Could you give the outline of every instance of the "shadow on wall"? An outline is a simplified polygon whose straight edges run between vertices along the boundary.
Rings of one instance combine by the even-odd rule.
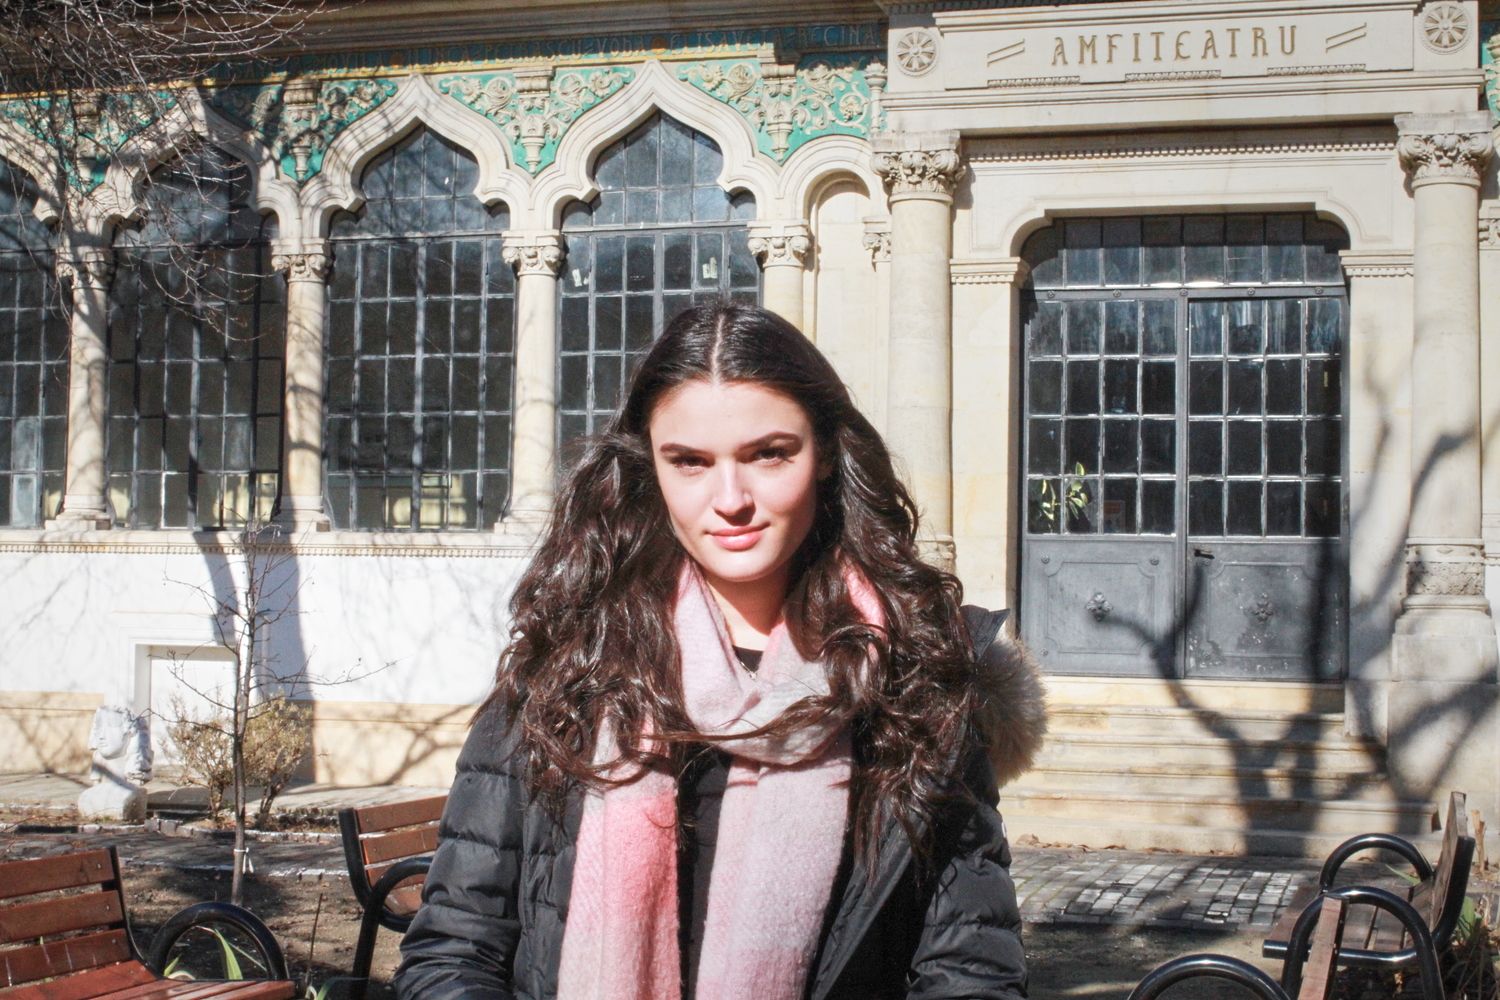
[[[468,725],[476,706],[315,701],[306,703],[312,717],[308,752],[297,777],[321,783],[349,786],[396,784],[447,787],[452,783],[457,757],[468,734]]]
[[[1339,778],[1319,769],[1317,753],[1321,719],[1317,713],[1293,714],[1275,736],[1256,736],[1197,699],[1181,678],[1174,652],[1206,593],[1201,564],[1189,582],[1182,615],[1163,636],[1146,622],[1113,615],[1110,624],[1128,629],[1155,648],[1154,665],[1177,707],[1190,711],[1200,727],[1232,755],[1246,853],[1286,854],[1289,834],[1316,832],[1326,804],[1355,796],[1371,775],[1385,775],[1394,801],[1435,804],[1444,788],[1453,787],[1455,764],[1466,743],[1490,739],[1484,727],[1493,721],[1499,689],[1494,682],[1436,686],[1387,727],[1384,699],[1393,647],[1389,631],[1405,596],[1407,519],[1384,529],[1400,539],[1385,553],[1360,553],[1365,566],[1377,567],[1367,593],[1351,601],[1349,623],[1366,622],[1366,634],[1382,633],[1381,642],[1350,643],[1348,678],[1376,682],[1349,684],[1345,707],[1355,732],[1384,735],[1359,743],[1369,762],[1365,773]],[[1358,539],[1374,519],[1375,500],[1403,470],[1391,467],[1394,431],[1384,416],[1376,437],[1376,464],[1361,485],[1362,504],[1349,513],[1350,537]],[[1474,435],[1440,438],[1423,461],[1414,464],[1412,496],[1428,488],[1435,468],[1451,453],[1474,442]],[[1339,592],[1326,584],[1347,572],[1347,561],[1337,539],[1328,539],[1320,552],[1318,595]],[[1437,817],[1433,811],[1402,810],[1396,833],[1416,835],[1432,832]],[[1372,370],[1363,374],[1373,411],[1388,415],[1396,407]],[[1493,808],[1495,787],[1460,789]],[[1321,666],[1318,646],[1325,629],[1317,627],[1310,662]],[[1289,793],[1277,791],[1272,778],[1289,774]],[[1318,608],[1310,619],[1319,623],[1338,610]],[[1488,442],[1500,427],[1500,422],[1482,430],[1481,443]],[[1313,676],[1313,681],[1338,682],[1342,676]],[[1493,829],[1500,816],[1486,816]]]
[[[0,771],[12,773],[39,772],[76,775],[88,772],[93,757],[88,744],[94,713],[103,701],[103,694],[44,692],[0,692],[0,747],[6,748]]]

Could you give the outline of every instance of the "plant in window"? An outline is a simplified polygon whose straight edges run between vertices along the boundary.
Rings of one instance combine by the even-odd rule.
[[[1086,473],[1082,462],[1075,462],[1071,475],[1060,495],[1047,480],[1040,481],[1040,496],[1036,504],[1041,517],[1049,524],[1056,524],[1061,510],[1065,508],[1069,517],[1080,517],[1086,510],[1091,499],[1084,479],[1075,477],[1083,477]]]

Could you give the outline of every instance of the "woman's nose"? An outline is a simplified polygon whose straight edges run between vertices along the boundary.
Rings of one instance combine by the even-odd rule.
[[[733,462],[719,462],[715,470],[716,480],[712,501],[715,511],[726,518],[742,513],[754,505],[752,498],[737,463]]]

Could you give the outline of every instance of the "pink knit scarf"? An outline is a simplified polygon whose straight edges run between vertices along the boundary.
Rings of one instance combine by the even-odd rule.
[[[722,803],[702,951],[696,981],[697,1000],[797,1000],[803,993],[843,848],[851,757],[846,731],[820,723],[781,737],[743,737],[720,744],[733,758]],[[670,775],[650,770],[634,782],[587,794],[579,836],[559,973],[558,1000],[679,1000],[682,992],[678,928],[676,781]],[[830,691],[823,663],[803,660],[782,624],[773,629],[758,672],[752,676],[737,662],[722,615],[695,565],[688,563],[680,579],[674,622],[683,662],[683,685],[687,713],[701,733],[732,736],[762,728],[799,700]],[[847,580],[857,608],[872,625],[884,623],[879,603],[863,578],[851,573]],[[606,726],[598,741],[596,760],[614,759],[614,741]]]

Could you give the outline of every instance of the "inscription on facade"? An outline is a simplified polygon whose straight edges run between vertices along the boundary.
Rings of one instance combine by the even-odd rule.
[[[1163,17],[1142,18],[1142,5],[1120,5],[1118,11],[1103,11],[1097,6],[944,13],[938,15],[928,60],[934,71],[920,78],[909,69],[892,78],[891,90],[931,89],[938,78],[946,90],[1101,83],[1357,73],[1413,69],[1413,45],[1422,30],[1416,5],[1408,2],[1330,3],[1318,6],[1271,2],[1262,5],[1226,0],[1220,3],[1163,3]],[[1463,4],[1442,0],[1453,8],[1444,24],[1459,24],[1468,14]],[[1442,37],[1451,47],[1456,27]],[[893,26],[892,39],[906,37]]]

